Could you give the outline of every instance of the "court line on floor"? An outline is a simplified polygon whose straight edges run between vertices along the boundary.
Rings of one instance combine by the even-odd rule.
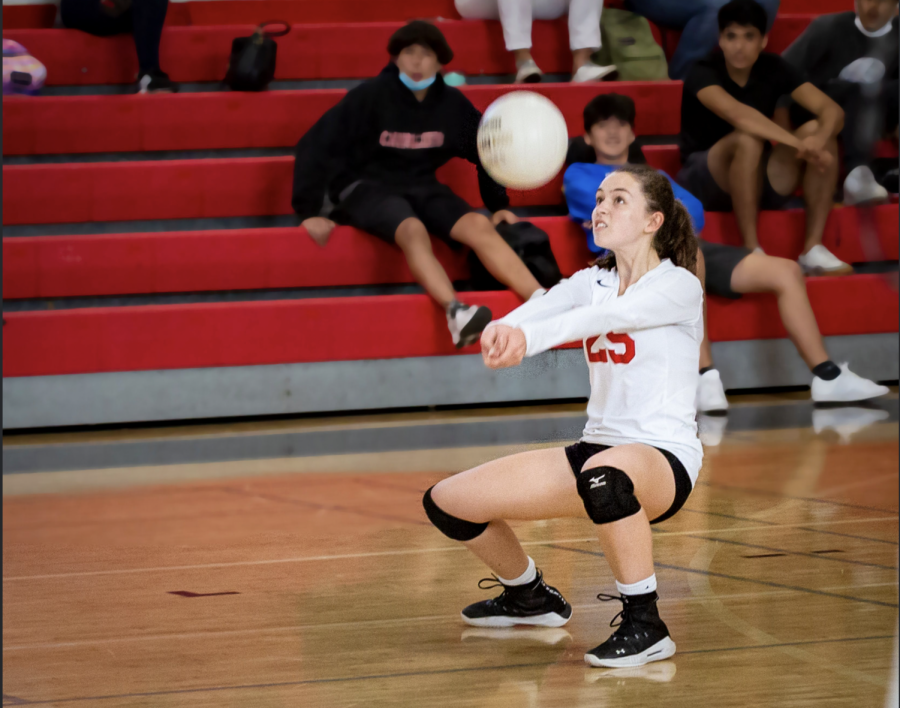
[[[390,673],[369,675],[300,680],[296,681],[206,687],[92,696],[82,696],[31,701],[25,698],[23,705],[41,705],[134,698],[143,698],[228,691],[254,690],[377,680],[384,680],[495,671],[548,667],[556,665],[585,665],[582,659],[577,658],[551,662],[532,662],[491,666],[479,666]],[[863,637],[851,637],[823,640],[808,640],[793,642],[679,651],[676,656],[758,650],[792,646],[817,645],[893,639],[893,635],[875,635]]]
[[[897,541],[850,534],[808,527],[812,525],[825,525],[849,523],[865,523],[871,521],[896,521],[897,517],[880,517],[875,519],[861,519],[815,522],[808,522],[803,525],[787,525],[792,528],[813,533],[850,538],[896,546],[900,545]],[[785,525],[770,521],[716,512],[687,508],[683,508],[681,512],[691,513],[724,518],[760,524],[772,528],[783,528]],[[729,531],[737,529],[716,529],[708,532],[716,532]]]
[[[661,563],[655,560],[655,567],[694,574],[721,578],[741,582],[745,582],[800,592],[853,601],[866,604],[888,607],[896,609],[898,604],[862,598],[803,587],[789,585],[758,579],[684,567]],[[601,553],[583,549],[570,548],[548,543],[548,547],[580,554],[602,557]]]
[[[792,495],[782,493],[769,490],[764,490],[712,482],[702,481],[697,482],[698,485],[702,485],[712,489],[734,491],[751,494],[795,500],[875,512],[885,513],[900,514],[897,510],[853,504],[818,498]]]
[[[787,549],[760,545],[730,540],[697,535],[689,537],[701,540],[739,546],[756,549],[776,552],[788,555],[792,555],[812,558],[826,561],[857,565],[876,568],[893,571],[898,571],[897,567],[845,558]],[[715,530],[708,533],[717,533]]]
[[[344,554],[334,554],[248,561],[241,561],[172,566],[160,566],[152,567],[59,573],[3,577],[4,582],[132,574],[248,566],[355,559],[468,550],[463,545],[431,548],[405,549]],[[774,528],[802,528],[795,524],[771,524],[763,527],[755,526],[712,530],[706,529],[668,532],[662,531],[655,533],[654,537],[681,536],[689,536],[698,534],[764,530],[770,530]],[[554,543],[572,543],[597,542],[595,537],[551,541],[523,541],[522,546],[548,546]],[[857,523],[872,523],[884,521],[897,521],[896,517],[882,517],[884,518],[825,521],[820,523],[831,525]],[[816,529],[802,529],[812,531]],[[770,522],[757,522],[765,524]]]
[[[109,644],[126,644],[157,641],[169,641],[183,639],[217,639],[223,637],[310,631],[331,631],[343,628],[358,629],[370,627],[413,624],[421,622],[460,621],[459,613],[441,615],[410,617],[398,617],[374,620],[364,620],[271,627],[260,627],[231,630],[217,630],[101,638],[63,642],[49,642],[33,644],[3,646],[3,652],[8,652],[61,649]],[[732,601],[748,598],[771,597],[796,594],[793,590],[776,589],[766,592],[757,591],[742,593],[716,594],[714,599]],[[681,597],[664,597],[659,600],[660,604],[700,603],[709,601],[712,596],[692,595]],[[605,609],[599,602],[582,605],[572,605],[577,612],[600,613]],[[874,583],[852,586],[858,588],[897,586],[897,581],[885,583]]]

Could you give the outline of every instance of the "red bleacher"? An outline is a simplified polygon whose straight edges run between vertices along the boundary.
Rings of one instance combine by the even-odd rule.
[[[277,157],[147,161],[4,166],[3,221],[5,225],[129,220],[281,215],[292,213],[291,198],[294,158],[290,156]],[[438,178],[474,206],[482,206],[475,167],[462,159],[453,159],[438,171]],[[561,175],[540,189],[525,191],[509,190],[511,206],[550,205],[562,202]],[[676,175],[680,159],[676,146],[652,146],[644,151],[649,164]]]
[[[201,25],[252,24],[275,18],[291,23],[334,23],[345,22],[402,21],[414,18],[461,19],[452,0],[392,0],[388,2],[374,2],[370,0],[342,0],[338,2],[323,2],[317,0],[218,0],[214,2],[204,1],[170,3],[166,21],[167,25]],[[34,5],[3,5],[3,25],[5,29],[32,29],[52,27],[57,11],[56,5],[50,3]],[[780,7],[780,13],[807,13],[820,14],[853,10],[852,0],[782,0]],[[621,0],[607,0],[606,7],[621,6]]]
[[[386,48],[389,37],[403,22],[347,22],[323,24],[295,24],[288,35],[278,39],[278,57],[275,80],[360,78],[374,76],[387,62]],[[59,29],[20,29],[4,31],[4,37],[20,42],[48,68],[47,85],[85,85],[134,83],[137,73],[137,61],[131,36],[97,37],[75,30]],[[165,28],[160,47],[160,61],[173,80],[179,82],[214,82],[223,80],[233,38],[252,34],[253,25],[210,25]],[[471,75],[515,73],[514,58],[504,49],[501,26],[497,21],[454,20],[441,23],[441,28],[456,56],[446,69]],[[566,22],[564,18],[556,21],[534,21],[532,30],[535,59],[546,73],[567,73],[572,70]],[[770,35],[768,51],[781,52],[801,33],[812,19],[812,15],[779,15]]]
[[[347,92],[341,88],[294,91],[271,91],[263,93],[217,92],[170,95],[76,96],[31,98],[6,96],[3,100],[3,152],[8,155],[56,154],[169,150],[281,147],[291,146]],[[675,135],[680,129],[681,82],[618,82],[589,85],[545,84],[528,88],[548,97],[563,111],[571,136],[583,133],[582,112],[587,102],[599,93],[616,92],[630,96],[637,106],[636,132],[641,135]],[[491,102],[514,87],[507,85],[471,85],[462,90],[479,110],[484,110]]]
[[[415,282],[399,250],[350,227],[338,227],[325,248],[317,246],[301,228],[278,228],[73,236],[5,238],[3,245],[3,295],[5,299],[74,297],[212,291],[372,285]],[[567,217],[539,217],[531,220],[547,233],[563,274],[569,276],[592,261],[583,230]],[[769,254],[795,259],[802,250],[804,213],[799,210],[762,213],[760,224],[760,241]],[[857,210],[835,208],[826,230],[824,244],[845,262],[865,262],[873,259],[860,237]],[[898,240],[890,234],[898,219],[898,205],[885,205],[875,209],[880,241],[870,246],[878,259],[897,260]],[[703,237],[712,242],[739,245],[739,238],[732,214],[709,213]],[[443,242],[434,241],[435,253],[453,281],[468,278],[465,253],[450,250]]]
[[[456,353],[447,334],[442,310],[426,295],[383,296],[189,305],[122,307],[5,314],[3,376],[26,376],[374,359],[448,355]],[[878,276],[812,279],[807,289],[823,335],[896,332],[899,311],[896,293]],[[748,296],[736,301],[709,299],[709,332],[711,341],[782,338],[786,337],[773,296]],[[518,298],[508,291],[462,295],[463,300],[489,305],[496,316],[502,316],[519,304]],[[474,345],[463,352],[478,351]]]
[[[101,308],[5,314],[4,377],[441,355],[454,354],[441,310],[424,295]],[[326,248],[317,247],[300,228],[284,228],[77,236],[3,238],[4,299],[16,299],[398,284],[413,280],[399,251],[354,229],[339,227]],[[14,155],[288,147],[344,94],[343,90],[208,93],[167,96],[89,96],[4,99],[4,154]],[[4,225],[290,214],[291,156],[4,166]],[[280,16],[298,24],[279,42],[279,78],[342,78],[370,76],[384,65],[386,37],[409,15],[454,17],[451,0],[398,0],[389,7],[379,1],[228,0],[171,5],[170,22],[163,39],[163,63],[177,81],[221,80],[232,37],[250,32],[249,22]],[[41,56],[57,84],[127,83],[134,80],[134,49],[128,36],[102,39],[63,30],[29,29],[5,33]],[[897,294],[878,276],[809,279],[808,289],[823,335],[897,332]],[[666,82],[578,86],[549,84],[529,87],[550,97],[565,114],[571,135],[580,135],[583,104],[602,90],[631,94],[638,106],[638,135],[674,135],[679,131],[681,84]],[[897,204],[876,209],[877,242],[862,239],[856,209],[834,209],[826,229],[825,244],[846,262],[898,259]],[[785,337],[773,298],[760,296],[731,301],[710,298],[709,325],[713,341]],[[449,21],[441,24],[459,58],[449,67],[470,74],[512,72],[497,22]],[[760,241],[768,253],[795,259],[803,245],[803,211],[761,213]],[[548,235],[564,274],[583,268],[590,259],[582,229],[564,216],[533,219]],[[535,23],[536,58],[546,71],[567,72],[571,60],[564,21]],[[439,176],[473,204],[481,204],[472,165],[454,159]],[[739,238],[732,214],[708,214],[704,238],[737,245]],[[771,36],[770,50],[786,47],[811,18],[782,14]],[[849,9],[847,0],[783,0],[782,13],[808,13]],[[559,178],[541,190],[510,193],[514,205],[546,205],[560,203]],[[467,278],[466,256],[435,241],[435,252],[453,280]],[[519,303],[513,293],[465,294],[466,300],[486,303],[498,317]],[[680,163],[674,145],[646,147],[649,162],[675,175]],[[512,86],[468,86],[464,91],[481,109]],[[668,31],[661,39],[669,49],[678,36]],[[248,13],[273,10],[263,19]]]

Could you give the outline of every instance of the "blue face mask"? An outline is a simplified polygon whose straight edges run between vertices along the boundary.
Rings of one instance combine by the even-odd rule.
[[[432,85],[436,79],[436,75],[429,78],[416,81],[406,74],[400,71],[399,76],[400,80],[406,87],[412,91],[418,91],[426,89]]]

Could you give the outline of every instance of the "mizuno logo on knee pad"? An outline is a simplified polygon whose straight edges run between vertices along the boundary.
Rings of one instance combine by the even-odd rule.
[[[577,476],[577,489],[589,516],[595,524],[611,523],[640,512],[641,506],[634,493],[634,484],[625,472],[615,467],[604,466],[587,470]]]

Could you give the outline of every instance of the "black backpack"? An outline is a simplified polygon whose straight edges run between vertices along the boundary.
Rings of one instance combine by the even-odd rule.
[[[251,37],[240,37],[233,40],[228,68],[224,81],[233,91],[263,91],[274,77],[276,63],[277,45],[272,38],[285,35],[290,31],[290,27],[286,22],[276,21],[262,22]],[[264,28],[271,24],[284,24],[284,31],[268,32]]]
[[[558,283],[562,277],[560,270],[550,246],[549,238],[546,232],[527,221],[520,221],[514,224],[500,223],[496,228],[499,233],[524,263],[542,287],[549,289]],[[471,283],[474,290],[503,290],[507,287],[495,279],[478,259],[474,251],[470,251],[468,258],[469,260]]]

